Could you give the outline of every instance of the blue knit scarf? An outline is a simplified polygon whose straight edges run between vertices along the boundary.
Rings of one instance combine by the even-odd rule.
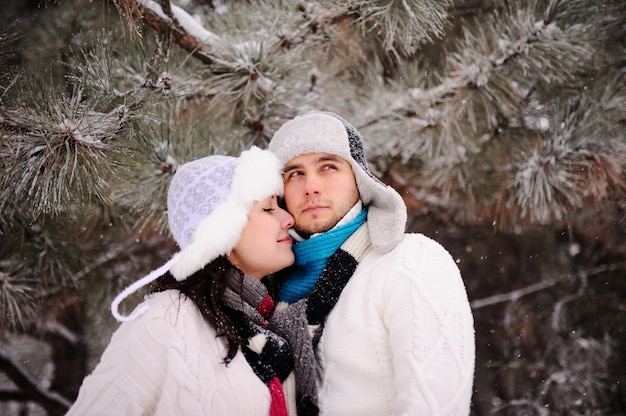
[[[295,260],[294,267],[291,274],[282,284],[279,295],[280,301],[291,303],[295,302],[305,297],[309,294],[323,270],[329,258],[345,241],[351,235],[365,222],[367,215],[367,210],[363,209],[352,221],[306,240],[296,243],[293,248],[295,255]]]

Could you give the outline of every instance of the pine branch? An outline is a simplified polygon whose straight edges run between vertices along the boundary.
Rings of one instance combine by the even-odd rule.
[[[574,276],[568,276],[565,278],[561,276],[544,280],[517,290],[505,293],[493,295],[485,298],[475,300],[471,302],[472,309],[475,310],[502,303],[513,302],[525,296],[539,292],[562,283],[566,283],[576,280],[582,280],[581,286],[576,294],[564,298],[557,302],[553,316],[553,321],[559,317],[563,305],[573,299],[580,296],[580,290],[584,290],[587,287],[586,282],[587,277],[602,276],[608,272],[612,272],[622,270],[626,270],[626,263],[615,263],[602,265],[580,273],[578,277]]]
[[[587,27],[579,25],[557,28],[555,20],[560,19],[565,11],[553,12],[550,21],[542,21],[535,18],[537,11],[530,6],[513,6],[503,12],[496,11],[488,21],[475,26],[474,31],[464,30],[464,39],[456,45],[457,52],[450,53],[447,59],[448,75],[444,77],[438,85],[428,89],[415,89],[411,91],[415,103],[413,108],[396,108],[396,114],[401,118],[409,115],[422,114],[424,108],[433,108],[454,98],[466,95],[466,91],[475,91],[485,97],[487,102],[495,106],[505,115],[509,115],[519,110],[524,102],[522,90],[511,85],[511,80],[498,74],[504,70],[510,73],[512,65],[522,65],[527,79],[543,79],[548,83],[561,83],[571,79],[576,72],[565,68],[576,68],[579,72],[585,63],[589,66],[596,62],[597,52],[594,41],[589,34],[581,38],[581,33],[594,33],[591,24]],[[488,111],[484,120],[491,121],[493,111]],[[475,101],[464,100],[467,106],[475,105]],[[440,119],[444,119],[448,116],[442,113]]]
[[[475,310],[501,303],[512,302],[517,300],[527,295],[542,291],[563,282],[563,278],[559,277],[542,281],[514,291],[490,296],[486,298],[476,300],[471,302],[472,309]]]
[[[140,30],[137,25],[137,23],[141,18],[141,11],[136,1],[132,0],[111,0],[121,17],[125,20],[130,31],[137,39],[141,38],[141,34]]]
[[[112,247],[109,251],[102,253],[91,262],[73,275],[71,280],[75,282],[81,282],[88,276],[92,274],[95,270],[112,261],[118,259],[120,255],[124,253],[127,254],[132,253],[132,248],[137,246],[136,238],[133,237],[121,243]]]
[[[434,189],[452,204],[452,199],[463,201],[456,217],[472,220],[471,212],[478,212],[481,204],[490,204],[489,197],[505,202],[499,207],[486,205],[494,214],[505,211],[508,218],[523,218],[540,223],[563,218],[584,205],[586,197],[603,198],[609,188],[623,195],[623,180],[617,179],[626,164],[623,134],[616,131],[624,118],[621,113],[609,118],[595,119],[594,114],[608,114],[602,103],[615,103],[624,101],[618,85],[624,78],[605,74],[601,79],[612,87],[592,86],[586,74],[598,74],[597,63],[601,54],[598,33],[602,33],[610,17],[592,13],[587,21],[573,20],[571,10],[561,4],[549,13],[549,21],[538,18],[537,2],[526,5],[496,9],[488,21],[476,21],[446,60],[447,71],[438,84],[428,88],[422,87],[427,81],[416,76],[410,88],[403,83],[392,90],[386,85],[373,93],[380,105],[362,125],[368,126],[369,136],[380,137],[381,142],[376,144],[380,153],[417,166],[422,173],[419,180],[425,189]],[[571,91],[571,102],[581,104],[568,108],[558,108],[565,91]],[[491,153],[500,146],[500,142],[506,142],[507,152]],[[605,91],[602,98],[598,96],[588,97],[591,92]],[[559,100],[551,102],[552,94],[560,92]],[[584,2],[577,2],[579,17]],[[500,216],[499,224],[509,221]],[[597,163],[597,156],[607,163]]]
[[[76,66],[74,75],[67,77],[84,91],[83,95],[88,96],[91,102],[100,103],[101,107],[109,108],[117,103],[124,103],[119,106],[120,117],[127,116],[157,100],[171,95],[176,86],[171,73],[162,71],[164,64],[170,58],[169,47],[166,39],[159,39],[154,53],[150,56],[146,49],[147,45],[141,42],[135,42],[130,45],[125,45],[124,51],[120,50],[114,39],[116,35],[103,31],[96,36],[97,41],[94,47],[88,50],[80,50],[84,62]],[[131,118],[126,117],[126,122]]]
[[[20,273],[21,265],[17,264],[9,260],[1,260],[0,265],[0,298],[0,333],[18,328],[24,326],[26,321],[36,312],[36,289],[35,291],[36,282],[31,279],[20,278]]]
[[[22,396],[29,401],[33,401],[37,403],[47,410],[52,415],[63,415],[70,407],[72,403],[57,393],[49,391],[32,378],[26,370],[10,357],[0,351],[0,368],[11,381],[20,389],[19,393],[15,392],[9,395],[15,400]]]
[[[431,42],[435,39],[443,36],[445,27],[448,22],[448,7],[451,1],[417,0],[407,0],[403,1],[355,1],[350,9],[356,11],[362,17],[357,21],[367,29],[378,34],[382,39],[382,44],[385,51],[401,56],[406,57],[413,55],[418,49],[422,43]]]
[[[198,24],[186,11],[177,6],[172,6],[168,0],[163,0],[160,5],[151,0],[118,0],[114,3],[121,15],[129,21],[134,21],[139,14],[144,23],[151,27],[164,37],[171,37],[174,43],[208,66],[215,60],[208,46],[215,37],[215,35]]]
[[[0,108],[0,131],[5,135],[0,145],[0,158],[7,169],[0,182],[0,211],[10,201],[26,198],[31,201],[31,209],[35,218],[43,213],[58,214],[79,202],[89,201],[94,195],[104,203],[108,203],[104,171],[113,167],[106,163],[107,153],[116,151],[112,142],[130,116],[123,105],[106,114],[92,110],[83,104],[79,89],[70,99],[61,99],[48,108]]]

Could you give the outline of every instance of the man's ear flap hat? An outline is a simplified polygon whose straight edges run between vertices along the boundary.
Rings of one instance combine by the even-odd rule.
[[[396,190],[383,183],[370,172],[365,156],[362,136],[350,123],[334,113],[315,111],[298,116],[282,125],[276,132],[270,141],[269,150],[275,153],[284,165],[297,156],[309,153],[324,153],[336,155],[349,162],[354,173],[361,200],[368,210],[367,220],[373,247],[382,252],[388,252],[402,240],[406,225],[407,217],[406,206],[402,198]]]

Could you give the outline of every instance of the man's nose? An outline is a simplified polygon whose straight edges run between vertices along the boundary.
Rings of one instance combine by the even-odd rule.
[[[306,177],[304,190],[306,195],[312,195],[319,194],[321,189],[319,181],[314,175],[307,175]]]

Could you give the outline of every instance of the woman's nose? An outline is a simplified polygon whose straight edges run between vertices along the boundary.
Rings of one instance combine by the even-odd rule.
[[[280,210],[281,216],[281,223],[283,228],[286,229],[293,227],[295,221],[294,217],[285,210],[281,208],[277,208]]]

